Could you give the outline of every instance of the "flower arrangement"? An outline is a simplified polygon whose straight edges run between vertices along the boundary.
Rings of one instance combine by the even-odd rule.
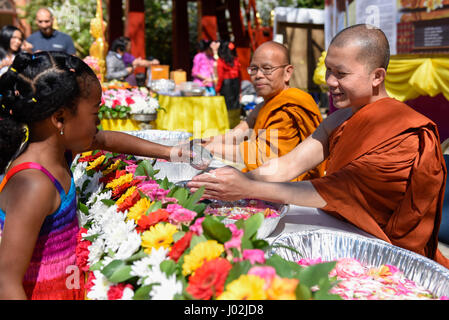
[[[256,299],[338,299],[338,295],[328,292],[335,284],[329,273],[335,266],[335,262],[321,263],[304,267],[295,262],[288,261],[275,254],[268,256],[270,246],[267,241],[256,238],[257,231],[264,219],[263,212],[256,213],[245,219],[239,219],[233,224],[223,224],[224,217],[205,214],[207,204],[200,201],[203,189],[191,194],[189,190],[175,185],[166,179],[154,179],[158,171],[154,169],[149,160],[137,160],[132,156],[95,151],[81,156],[72,168],[78,194],[79,219],[82,226],[78,237],[77,262],[80,269],[88,273],[87,299],[216,299],[223,300]]]
[[[160,107],[157,98],[151,96],[149,90],[143,87],[138,88],[124,89],[108,89],[103,91],[102,102],[100,108],[99,115],[100,119],[105,118],[118,118],[123,119],[128,117],[133,114],[155,114]]]
[[[86,56],[83,60],[94,72],[97,76],[98,79],[101,80],[101,71],[99,63],[97,58],[93,56]]]

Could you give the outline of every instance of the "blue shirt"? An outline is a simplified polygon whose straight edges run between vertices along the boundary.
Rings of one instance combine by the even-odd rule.
[[[50,37],[46,37],[39,31],[35,32],[28,37],[27,40],[29,42],[33,45],[33,52],[40,51],[62,51],[74,55],[76,52],[72,38],[67,34],[56,30],[55,29]]]

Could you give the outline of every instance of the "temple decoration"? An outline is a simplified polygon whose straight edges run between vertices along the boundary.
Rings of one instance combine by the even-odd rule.
[[[104,35],[105,33],[106,24],[103,19],[103,15],[102,0],[97,0],[97,7],[96,14],[95,18],[91,20],[90,27],[90,32],[95,39],[89,50],[90,56],[94,57],[98,60],[98,64],[100,69],[100,73],[99,77],[102,82],[104,81],[106,72],[106,66],[105,59],[108,48]]]

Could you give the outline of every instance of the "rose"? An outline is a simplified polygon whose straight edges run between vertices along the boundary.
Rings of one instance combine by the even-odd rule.
[[[366,272],[363,266],[357,260],[349,258],[344,258],[339,260],[338,260],[336,265],[334,269],[330,272],[329,276],[336,276],[344,278],[353,277],[357,277],[362,275]]]

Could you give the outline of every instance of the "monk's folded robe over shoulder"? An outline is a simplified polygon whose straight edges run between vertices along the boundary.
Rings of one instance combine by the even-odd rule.
[[[438,232],[441,219],[444,191],[447,173],[436,126],[433,122],[403,103],[391,98],[384,98],[364,107],[332,132],[329,138],[329,155],[327,173],[325,177],[311,181],[317,191],[327,203],[323,210],[332,215],[350,222],[359,228],[389,243],[415,252],[435,260],[446,267],[449,267],[449,260],[444,257],[437,248],[438,244]]]
[[[240,149],[246,167],[241,171],[245,172],[256,169],[271,158],[283,156],[292,150],[301,142],[316,130],[322,120],[322,117],[318,107],[313,98],[307,93],[299,89],[293,88],[288,88],[267,102],[260,110],[254,125],[252,133],[249,140],[245,141],[240,144]],[[307,180],[323,176],[325,169],[325,162],[317,167],[292,180],[295,181]]]

